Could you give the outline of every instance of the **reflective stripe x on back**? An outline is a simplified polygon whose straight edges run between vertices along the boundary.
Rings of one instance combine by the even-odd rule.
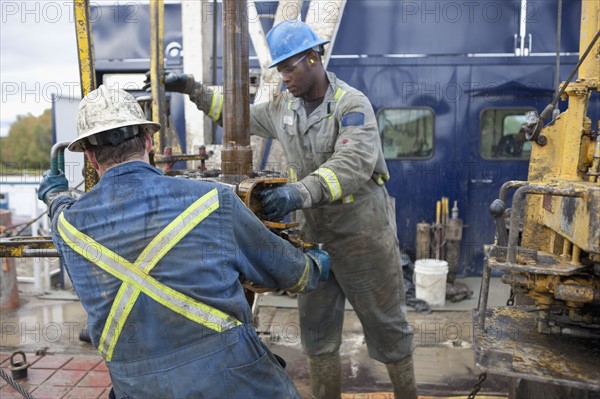
[[[58,231],[65,242],[76,252],[123,282],[116,296],[108,316],[100,339],[99,350],[106,361],[110,361],[121,331],[140,293],[145,294],[178,314],[218,332],[223,332],[242,323],[217,309],[189,297],[155,280],[149,273],[164,256],[172,248],[190,231],[219,207],[218,192],[214,189],[195,202],[179,215],[152,240],[133,263],[132,263],[98,243],[88,236],[78,230],[66,220],[63,213],[59,216]]]

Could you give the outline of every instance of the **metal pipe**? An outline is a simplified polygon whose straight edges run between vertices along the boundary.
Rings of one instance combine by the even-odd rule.
[[[224,180],[238,180],[245,176],[250,176],[252,172],[252,153],[250,145],[249,122],[249,36],[246,4],[246,0],[223,0],[223,59],[224,89],[223,122],[223,148],[221,153],[222,163],[222,172]]]
[[[578,246],[574,244],[573,247],[572,252],[572,256],[571,263],[576,264],[580,264],[580,260],[581,248]]]
[[[538,186],[526,185],[521,187],[514,193],[512,203],[512,208],[509,232],[507,254],[507,259],[509,263],[516,263],[516,252],[518,241],[519,233],[518,229],[520,220],[522,218],[525,196],[529,194],[548,194],[557,196],[576,197],[583,197],[586,191],[570,188],[562,188],[547,186]]]
[[[51,170],[53,174],[58,174],[61,169],[64,173],[64,151],[68,146],[70,142],[58,142],[52,146],[51,151]]]
[[[491,274],[491,268],[488,261],[484,261],[484,266],[479,297],[478,302],[478,317],[479,329],[480,333],[484,333],[485,319],[485,314],[487,307]]]
[[[561,255],[561,256],[566,258],[569,257],[569,256],[571,252],[571,242],[566,239],[565,239],[563,243],[563,249]]]
[[[90,14],[90,4],[89,0],[75,0],[73,3],[74,10],[77,45],[82,98],[97,88],[96,83],[96,76],[92,38],[92,28]],[[84,172],[85,192],[89,191],[99,180],[99,176],[92,167],[88,159],[84,157]]]
[[[519,50],[517,53],[518,56],[525,56],[530,55],[527,53],[526,55],[525,48],[526,26],[527,24],[527,0],[521,0],[520,18],[519,31]]]
[[[21,257],[31,257],[35,258],[52,257],[59,257],[59,252],[55,249],[23,249]]]
[[[170,145],[167,141],[167,115],[166,98],[164,86],[164,0],[150,0],[150,31],[151,53],[151,61],[150,68],[152,95],[152,120],[161,125],[161,129],[154,134],[154,154],[162,154],[165,147]]]
[[[508,190],[512,188],[518,188],[528,184],[530,183],[527,181],[518,181],[512,180],[504,183],[501,187],[499,193],[499,199],[506,203],[506,199]]]

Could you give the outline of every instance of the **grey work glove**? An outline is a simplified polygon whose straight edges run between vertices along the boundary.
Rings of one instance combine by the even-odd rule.
[[[263,217],[270,220],[277,220],[281,219],[286,215],[294,210],[301,209],[303,203],[300,191],[292,185],[287,184],[285,185],[268,188],[262,191],[259,196],[263,209]]]
[[[170,71],[164,71],[164,79],[165,91],[170,92],[177,92],[186,94],[190,94],[193,90],[195,84],[194,75]],[[146,80],[145,78],[143,89],[150,92],[151,87],[151,83],[150,70],[146,74]]]

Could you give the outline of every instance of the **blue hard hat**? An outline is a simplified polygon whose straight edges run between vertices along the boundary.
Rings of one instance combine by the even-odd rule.
[[[270,68],[293,56],[301,53],[314,47],[326,44],[330,40],[321,40],[311,28],[303,22],[298,20],[285,20],[274,27],[267,33],[267,40],[271,54],[272,62],[269,67]]]

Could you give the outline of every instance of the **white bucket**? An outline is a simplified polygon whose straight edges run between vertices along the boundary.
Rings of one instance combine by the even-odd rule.
[[[414,278],[416,290],[416,298],[426,301],[431,307],[442,307],[445,305],[446,289],[446,284],[448,269],[448,264],[446,261],[434,259],[421,259],[416,261],[415,266],[415,273]]]

